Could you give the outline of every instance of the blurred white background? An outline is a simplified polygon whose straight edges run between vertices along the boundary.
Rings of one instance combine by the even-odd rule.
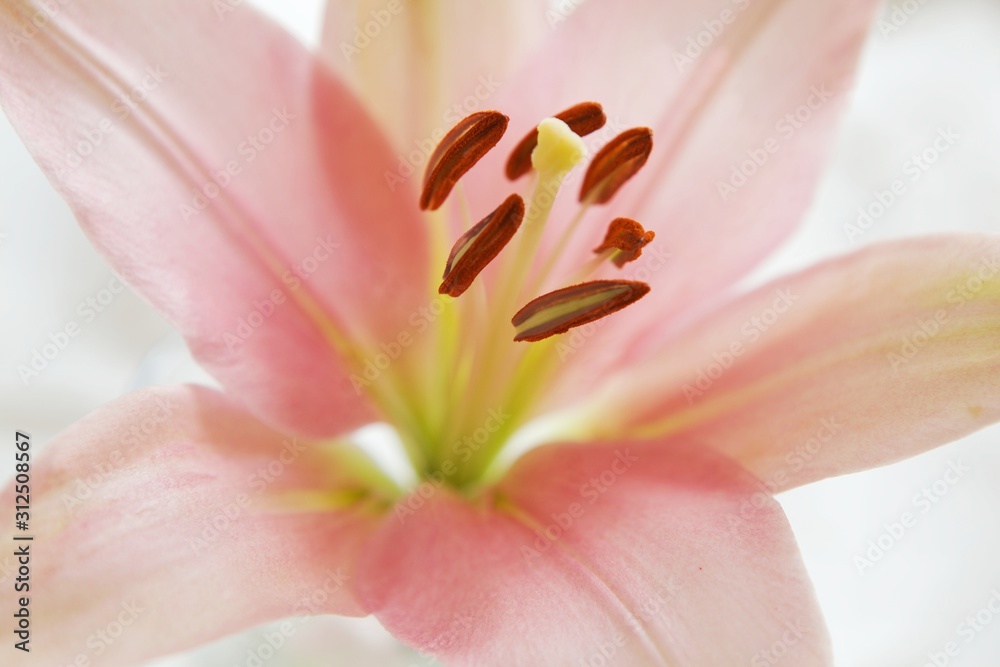
[[[780,496],[796,532],[830,626],[839,665],[846,667],[923,667],[950,642],[958,641],[960,653],[937,666],[990,667],[1000,666],[1000,614],[990,616],[968,642],[959,625],[982,610],[1000,586],[1000,428],[995,427],[933,452],[888,468],[827,481]],[[1000,4],[994,0],[908,0],[907,8],[920,7],[896,32],[873,28],[853,106],[817,200],[801,232],[757,275],[756,280],[877,240],[938,231],[1000,231]],[[38,444],[102,404],[143,383],[205,380],[169,327],[151,308],[127,290],[116,295],[44,372],[24,385],[16,370],[49,336],[77,318],[77,305],[113,284],[113,275],[85,240],[64,203],[55,195],[5,120],[0,116],[0,313],[4,321],[0,333],[0,431],[29,430]],[[391,640],[374,621],[322,618],[307,622],[267,664],[271,667],[359,665],[404,666],[433,664]],[[929,145],[940,127],[952,127],[961,139],[862,236],[852,243],[843,229],[874,196],[902,174],[903,162]],[[155,665],[244,665],[265,630],[261,629]],[[258,3],[308,43],[315,44],[322,11],[321,0],[290,2]],[[856,561],[908,510],[917,522],[862,574]],[[925,512],[913,500],[959,462],[970,470]],[[0,474],[11,475],[9,457],[1,457]]]

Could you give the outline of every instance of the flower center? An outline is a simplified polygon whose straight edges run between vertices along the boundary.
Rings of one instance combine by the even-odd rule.
[[[500,454],[522,426],[538,415],[533,411],[552,382],[557,356],[551,338],[626,308],[650,291],[645,283],[614,279],[591,279],[597,271],[609,265],[620,267],[637,258],[654,236],[633,219],[613,219],[602,243],[595,239],[594,256],[564,281],[565,287],[541,293],[562,260],[582,218],[591,206],[606,204],[645,163],[653,146],[649,128],[632,128],[616,136],[595,154],[582,180],[578,212],[540,253],[557,195],[569,173],[584,161],[588,153],[581,137],[602,128],[607,120],[600,105],[587,101],[544,120],[517,144],[506,163],[505,174],[512,182],[532,173],[528,203],[516,192],[474,224],[466,212],[465,229],[447,252],[438,248],[445,269],[437,290],[444,302],[433,326],[433,344],[419,353],[431,358],[417,382],[418,391],[410,393],[410,417],[398,426],[419,475],[470,492],[500,474]],[[440,245],[446,244],[447,213],[460,207],[447,205],[453,192],[462,200],[460,179],[501,141],[509,119],[495,110],[468,115],[444,136],[427,163],[419,205],[427,214]]]

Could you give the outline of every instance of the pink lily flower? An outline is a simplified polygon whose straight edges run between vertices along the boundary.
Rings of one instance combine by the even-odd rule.
[[[40,664],[125,665],[193,646],[268,620],[313,614],[373,615],[400,640],[453,665],[732,665],[780,659],[804,667],[832,664],[828,638],[791,530],[772,494],[824,478],[900,461],[1000,419],[1000,238],[989,236],[944,236],[873,246],[741,294],[733,286],[793,231],[809,202],[876,2],[815,0],[615,4],[594,0],[567,15],[528,1],[422,7],[389,3],[358,22],[353,2],[330,5],[323,62],[249,7],[234,2],[0,2],[0,102],[25,143],[112,266],[176,325],[223,390],[192,386],[147,388],[111,403],[58,436],[32,468],[32,652]],[[602,104],[611,121],[594,147],[633,127],[651,127],[656,149],[607,204],[576,202],[583,142],[550,116],[588,100]],[[650,292],[624,310],[537,342],[515,342],[511,317],[534,297],[566,287],[579,277],[646,283]],[[434,211],[421,213],[419,172],[443,135],[465,116],[488,108],[509,115],[509,131]],[[453,242],[513,193],[528,200],[523,228],[457,299],[437,292]],[[352,443],[352,431],[376,420],[393,425],[419,485],[402,486]],[[619,268],[613,249],[593,259],[611,221],[625,215],[657,233],[639,257]],[[510,182],[503,167],[517,141],[541,124],[535,176]],[[543,309],[542,328],[558,318]]]

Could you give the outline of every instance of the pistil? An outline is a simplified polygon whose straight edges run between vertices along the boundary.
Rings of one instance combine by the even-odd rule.
[[[565,122],[555,118],[548,118],[539,123],[537,144],[531,155],[532,164],[537,173],[537,177],[531,203],[524,225],[524,231],[513,263],[503,277],[509,282],[505,287],[516,299],[524,285],[523,277],[529,275],[545,225],[549,217],[558,192],[567,174],[586,157],[586,148],[582,140]],[[510,303],[504,300],[504,306]]]
[[[556,119],[563,121],[572,131],[580,137],[586,136],[606,125],[606,117],[600,104],[590,102],[585,102],[569,108],[555,115]],[[530,172],[533,166],[532,155],[538,143],[539,131],[537,127],[528,133],[511,153],[506,166],[506,174],[509,180],[515,180]]]

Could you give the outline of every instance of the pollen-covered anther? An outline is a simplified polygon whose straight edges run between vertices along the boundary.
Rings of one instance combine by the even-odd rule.
[[[610,223],[604,242],[593,250],[597,255],[610,250],[615,251],[610,258],[614,264],[620,268],[626,264],[639,258],[642,253],[642,249],[654,239],[655,232],[645,230],[639,222],[629,218],[617,218]]]
[[[511,239],[521,224],[525,211],[524,200],[518,195],[512,194],[495,210],[460,237],[454,245],[447,261],[442,282],[439,288],[439,293],[457,297],[466,291],[478,275],[499,253]]]
[[[419,202],[421,210],[435,210],[442,205],[458,180],[497,144],[506,131],[509,118],[498,111],[485,111],[474,113],[466,117],[447,133],[438,145],[428,161],[423,182],[423,188]]]
[[[560,289],[537,298],[525,305],[512,319],[516,334],[513,341],[538,341],[605,317],[634,303],[650,291],[650,285],[641,282],[620,280],[596,280]]]
[[[588,135],[604,126],[607,120],[603,109],[600,104],[593,102],[585,102],[573,106],[553,116],[566,123],[572,131],[581,137]],[[531,171],[532,167],[531,155],[538,141],[538,132],[537,127],[529,132],[513,150],[506,165],[506,175],[508,179],[515,180]]]
[[[610,141],[597,153],[587,170],[580,192],[579,201],[601,204],[607,203],[622,186],[641,169],[646,162],[652,150],[652,131],[648,128],[640,127],[627,130]]]

